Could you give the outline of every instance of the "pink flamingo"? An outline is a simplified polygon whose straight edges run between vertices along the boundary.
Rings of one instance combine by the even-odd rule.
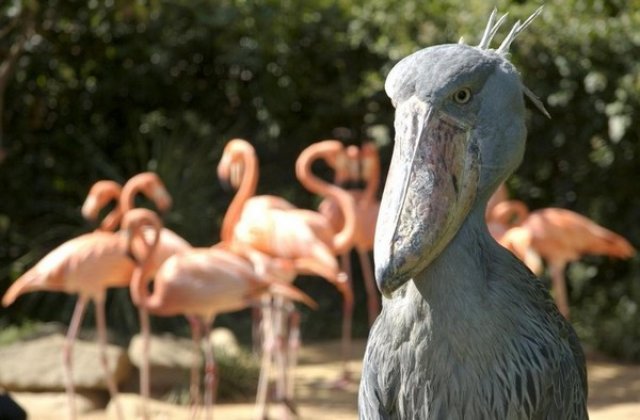
[[[333,166],[335,173],[334,184],[351,187],[347,191],[353,198],[356,205],[357,216],[353,245],[358,255],[367,295],[367,301],[369,325],[372,325],[379,311],[379,301],[378,294],[374,279],[369,253],[373,247],[374,232],[379,208],[379,202],[377,195],[380,179],[380,166],[378,150],[373,143],[366,142],[361,149],[353,145],[346,148],[346,159],[335,159]],[[335,201],[330,197],[325,199],[320,203],[319,212],[328,219],[335,230],[340,230],[344,223],[344,215]],[[350,250],[340,255],[341,267],[352,280],[350,257]],[[341,387],[352,380],[345,357],[341,378],[337,381],[336,386]],[[343,328],[343,342],[350,342],[352,336],[345,336],[346,332]],[[347,355],[351,344],[344,344],[345,349]],[[351,319],[352,312],[343,314]],[[365,187],[362,191],[359,186],[364,183]]]
[[[147,172],[132,177],[123,187],[120,204],[120,212],[129,212],[133,206],[135,197],[138,193],[142,193],[156,203],[157,207],[164,212],[171,204],[171,199],[159,177],[155,173]],[[145,270],[145,274],[151,279],[167,259],[173,255],[191,250],[191,246],[184,240],[172,231],[163,227],[159,237],[159,241],[152,254]],[[150,330],[148,321],[147,308],[134,298],[134,303],[138,304],[141,324],[141,332],[143,339],[143,362],[140,371],[143,416],[147,418],[148,412],[146,404],[150,394],[150,380],[148,358],[150,342]],[[292,268],[282,261],[275,261],[254,250],[252,254],[252,261],[261,272],[264,279],[274,281],[293,276]],[[148,252],[148,245],[154,236],[153,229],[149,228],[143,232],[147,235],[145,241],[140,240],[134,241],[134,254],[141,260]],[[194,414],[200,398],[197,368],[197,360],[193,361],[191,379],[191,399],[193,406]],[[250,266],[248,262],[234,255],[226,244],[218,244],[216,247],[218,256],[225,255],[227,259],[243,265],[245,269]],[[201,338],[201,325],[192,317],[187,317],[191,326],[194,343],[199,350],[197,344]],[[261,380],[268,375],[269,369],[268,364],[261,374]],[[154,314],[159,314],[158,310],[154,310]]]
[[[98,217],[99,213],[115,196],[116,192],[120,191],[118,198],[118,205],[105,218],[101,224],[101,229],[112,230],[116,228],[122,216],[133,209],[136,196],[141,193],[153,202],[159,210],[164,212],[172,206],[172,200],[164,184],[156,173],[150,172],[142,172],[130,178],[120,190],[119,184],[112,181],[99,181],[92,188],[82,208],[82,213],[87,220],[94,220]],[[190,244],[174,232],[163,227],[161,237],[150,264],[152,268],[148,271],[148,275],[153,276],[155,270],[169,257],[174,254],[191,248]],[[150,386],[148,356],[150,337],[150,330],[148,316],[144,308],[139,308],[139,316],[143,338],[143,362],[140,368],[140,387],[142,399],[142,414],[144,418],[148,418],[147,401],[150,396]],[[143,258],[146,251],[146,242],[150,241],[154,231],[150,225],[142,230],[147,239],[135,238],[133,248],[133,255],[139,259]]]
[[[308,180],[310,188],[323,190],[318,194],[336,196],[347,211],[348,221],[342,231],[335,233],[324,216],[312,211],[299,209],[280,197],[267,195],[255,196],[258,176],[257,159],[253,148],[246,140],[234,139],[227,144],[218,168],[219,179],[227,181],[232,177],[231,173],[237,171],[242,173],[237,192],[223,220],[221,237],[224,242],[229,242],[246,253],[250,249],[256,249],[274,257],[292,259],[298,272],[319,275],[334,284],[344,295],[346,300],[350,300],[350,290],[347,286],[345,275],[341,273],[332,250],[343,251],[350,246],[355,229],[354,201],[342,190],[316,178]],[[342,148],[339,142],[335,142],[334,147]]]
[[[266,293],[279,293],[313,306],[315,304],[310,298],[287,283],[276,283],[257,276],[249,262],[221,247],[195,248],[172,256],[159,267],[154,267],[153,256],[161,237],[161,222],[153,212],[145,209],[135,209],[130,212],[144,213],[146,219],[154,228],[154,234],[151,243],[144,241],[146,258],[135,271],[131,284],[131,293],[135,303],[153,314],[163,316],[184,315],[190,318],[194,336],[198,340],[202,337],[201,330],[209,337],[210,327],[217,314],[245,309]],[[215,392],[216,369],[210,342],[205,339],[205,382],[206,386],[205,403],[207,418],[210,418]],[[148,281],[151,277],[148,272],[155,272],[154,289],[150,296],[147,286]]]
[[[228,243],[238,252],[255,262],[254,251],[259,251],[268,256],[291,260],[297,273],[312,274],[319,275],[334,284],[343,295],[345,311],[352,307],[353,295],[346,275],[340,271],[335,255],[349,249],[355,228],[354,202],[345,192],[314,177],[305,179],[309,189],[322,195],[333,195],[344,206],[347,222],[341,231],[335,232],[324,217],[316,212],[298,209],[282,198],[268,195],[255,196],[258,177],[258,163],[254,148],[245,140],[234,139],[227,144],[218,167],[219,178],[237,188],[237,192],[224,218],[221,235],[223,241]],[[341,149],[342,145],[338,142],[326,143],[324,151],[317,150],[313,153],[325,153],[329,161],[334,149]],[[299,158],[296,173],[308,172],[311,161],[302,162]],[[292,381],[290,377],[285,387],[287,396],[291,396],[293,391]],[[290,341],[291,354],[298,343]],[[290,355],[288,365],[295,363],[295,356]],[[310,156],[308,151],[303,154],[305,160]],[[295,337],[297,333],[293,332],[291,336]]]
[[[121,189],[118,183],[111,181],[98,181],[92,188],[82,208],[83,216],[89,220],[95,220],[102,209],[113,199],[118,199],[118,204],[105,218],[101,224],[101,229],[114,230],[119,223],[122,216],[133,209],[136,197],[140,192],[153,202],[160,211],[166,211],[172,206],[172,200],[164,184],[156,173],[150,172],[142,172],[130,178]],[[191,248],[189,243],[171,230],[163,228],[161,237],[155,251],[147,274],[153,277],[156,269],[168,258],[174,254]],[[150,396],[150,386],[148,356],[150,337],[150,329],[148,315],[144,308],[139,308],[139,315],[143,340],[143,360],[140,372],[141,411],[144,418],[148,417],[147,402]],[[147,236],[146,241],[142,238],[135,238],[133,248],[133,255],[139,259],[144,258],[146,250],[146,242],[150,241],[154,233],[150,225],[142,231]]]
[[[116,403],[118,418],[122,418],[122,411],[117,398],[117,385],[110,374],[106,353],[106,340],[105,301],[106,289],[110,287],[125,287],[129,284],[135,265],[130,257],[132,240],[140,235],[140,225],[145,222],[132,215],[123,218],[123,230],[117,233],[97,231],[79,236],[64,243],[49,253],[33,267],[16,280],[3,297],[2,304],[7,306],[13,303],[22,294],[34,291],[60,291],[68,293],[77,293],[79,297],[71,320],[63,353],[66,388],[69,402],[70,418],[76,419],[74,387],[72,373],[72,360],[73,344],[80,326],[88,301],[92,300],[96,307],[96,322],[102,365],[105,372],[107,385],[112,399]]]
[[[372,142],[365,142],[359,151],[355,145],[347,148],[348,167],[346,171],[335,166],[336,176],[334,183],[358,184],[363,180],[365,184],[364,190],[356,189],[347,190],[355,200],[358,217],[356,221],[356,231],[353,242],[360,261],[367,296],[368,318],[370,327],[380,311],[380,303],[369,255],[373,248],[374,233],[380,203],[377,197],[380,181],[380,161],[378,149]],[[343,226],[344,217],[333,199],[324,199],[320,205],[318,210],[330,220],[334,229],[339,230]],[[341,255],[341,265],[344,271],[351,275],[349,252]]]
[[[134,208],[136,196],[140,193],[151,199],[160,211],[167,211],[172,206],[172,199],[164,184],[156,173],[150,172],[144,172],[133,176],[123,186],[119,204],[119,210],[121,214],[126,214]],[[153,278],[157,269],[170,257],[175,254],[192,248],[188,242],[170,229],[162,227],[157,244],[147,264],[145,274]],[[150,333],[149,317],[146,308],[138,305],[138,312],[143,340],[143,347],[142,364],[140,368],[140,385],[142,412],[144,418],[148,417],[147,401],[150,397],[149,351]],[[133,240],[133,254],[138,261],[142,261],[148,252],[148,245],[155,236],[154,229],[150,224],[143,231],[144,237],[139,237]]]
[[[583,255],[604,255],[617,258],[627,259],[635,255],[635,249],[625,238],[595,223],[589,219],[579,214],[569,210],[558,208],[545,208],[530,212],[523,202],[516,200],[509,200],[497,204],[492,211],[491,218],[505,224],[511,223],[520,229],[516,234],[507,232],[508,245],[513,247],[512,243],[519,240],[520,254],[526,256],[529,248],[546,261],[550,272],[556,303],[560,311],[565,317],[569,318],[569,308],[564,271],[568,263],[579,260]]]

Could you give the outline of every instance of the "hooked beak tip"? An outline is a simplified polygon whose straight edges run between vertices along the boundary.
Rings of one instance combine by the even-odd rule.
[[[394,292],[404,284],[407,282],[408,278],[405,276],[398,273],[397,270],[393,270],[388,264],[381,267],[376,267],[375,277],[377,286],[381,293],[386,298],[391,298]]]
[[[382,283],[378,283],[378,286],[381,293],[384,297],[388,299],[392,297],[393,294],[404,282],[399,281],[395,280],[396,281],[391,280],[393,281],[386,281]]]
[[[224,192],[232,192],[233,190],[233,188],[229,179],[227,178],[220,177],[219,180],[221,186]]]
[[[85,202],[81,208],[81,213],[83,217],[87,220],[94,221],[98,216],[96,200],[89,197]]]
[[[172,206],[172,201],[173,200],[169,199],[167,201],[163,203],[161,207],[159,208],[162,213],[164,213],[168,211]]]
[[[167,211],[172,207],[173,201],[170,194],[165,190],[158,190],[155,195],[156,195],[156,200],[158,209],[163,213]]]
[[[84,219],[91,221],[93,221],[95,220],[97,216],[90,211],[86,209],[82,208],[81,211],[81,213]]]

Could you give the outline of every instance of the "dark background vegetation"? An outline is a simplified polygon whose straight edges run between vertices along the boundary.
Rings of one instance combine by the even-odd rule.
[[[88,0],[4,0],[0,6],[0,107],[0,292],[43,255],[64,240],[93,228],[83,221],[78,210],[92,182],[107,177],[121,182],[143,170],[158,171],[176,201],[164,222],[195,245],[209,245],[218,240],[220,221],[231,197],[219,187],[214,170],[226,140],[241,136],[253,142],[261,159],[259,192],[281,195],[302,207],[313,208],[319,203],[296,182],[292,166],[297,155],[309,143],[333,137],[350,144],[373,138],[380,146],[385,171],[391,152],[393,109],[383,90],[384,76],[396,61],[417,49],[438,43],[457,42],[461,35],[470,44],[477,43],[491,8],[485,1],[296,0]],[[636,246],[640,245],[638,178],[640,87],[640,4],[636,1],[578,1],[547,0],[543,14],[512,48],[512,58],[527,85],[544,100],[552,116],[550,121],[533,109],[529,115],[529,141],[524,163],[509,182],[511,193],[536,208],[554,206],[573,209],[626,236]],[[592,256],[569,268],[573,323],[586,344],[625,359],[640,360],[640,268],[638,258],[623,263]],[[32,320],[68,322],[75,298],[55,293],[33,293],[0,313],[0,327]],[[307,340],[338,336],[341,299],[325,281],[306,277],[298,283],[321,302],[319,312],[304,311],[303,334]],[[109,293],[109,326],[125,337],[138,329],[125,289]],[[501,0],[495,6],[510,13],[510,22],[527,17],[540,3]],[[233,325],[240,337],[248,337],[248,313],[220,317],[219,324]],[[154,322],[154,328],[186,332],[186,323],[179,318]],[[365,305],[356,309],[356,335],[366,335]],[[356,281],[359,304],[365,300],[360,283]]]

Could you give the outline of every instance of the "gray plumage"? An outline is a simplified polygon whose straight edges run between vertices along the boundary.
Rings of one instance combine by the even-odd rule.
[[[374,253],[377,283],[385,296],[382,311],[371,330],[364,361],[359,398],[360,419],[488,419],[586,419],[587,382],[584,355],[571,325],[559,314],[545,287],[512,255],[491,239],[484,221],[484,210],[490,194],[521,162],[527,130],[524,124],[524,95],[530,96],[507,57],[508,45],[533,19],[518,23],[497,51],[486,49],[504,18],[495,23],[495,13],[491,18],[479,47],[455,44],[426,48],[405,58],[393,68],[384,87],[396,107],[396,141],[378,220]]]

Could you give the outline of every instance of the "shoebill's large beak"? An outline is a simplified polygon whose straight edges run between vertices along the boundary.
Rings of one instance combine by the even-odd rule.
[[[441,252],[457,232],[474,202],[479,178],[479,149],[471,134],[471,125],[434,108],[414,96],[398,105],[395,120],[396,137],[391,163],[382,198],[375,234],[374,256],[377,285],[386,297],[427,267]]]

